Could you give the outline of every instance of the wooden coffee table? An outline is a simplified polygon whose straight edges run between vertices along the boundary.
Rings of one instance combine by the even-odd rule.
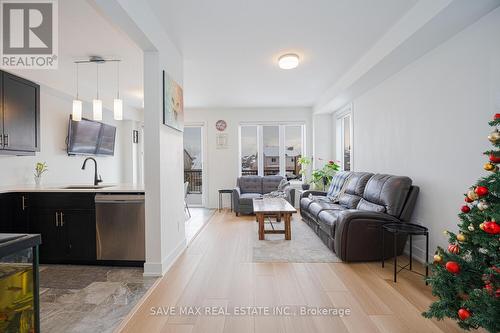
[[[292,214],[297,212],[296,210],[289,202],[282,198],[260,198],[258,199],[253,199],[253,210],[257,217],[257,220],[259,224],[259,240],[264,240],[264,236],[267,232],[267,234],[284,234],[286,240],[291,240],[291,218]],[[264,227],[264,220],[265,216],[273,216],[277,218],[284,217],[285,229],[283,230],[266,230]]]

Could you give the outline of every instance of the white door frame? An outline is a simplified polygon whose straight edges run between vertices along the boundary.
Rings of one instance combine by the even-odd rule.
[[[189,122],[184,124],[184,127],[197,127],[201,128],[201,141],[202,163],[202,200],[201,207],[207,207],[208,201],[208,156],[207,152],[208,142],[207,143],[208,138],[206,128],[206,122]],[[192,205],[195,206],[197,205]]]

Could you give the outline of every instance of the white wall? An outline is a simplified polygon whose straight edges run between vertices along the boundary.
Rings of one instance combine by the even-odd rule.
[[[491,130],[487,123],[495,112],[500,112],[500,9],[497,9],[378,86],[354,100],[354,170],[395,174],[409,176],[421,190],[413,221],[430,227],[430,249],[431,255],[438,244],[444,246],[448,242],[442,230],[457,230],[459,208],[463,203],[463,195],[476,180],[487,173],[481,168],[488,159],[481,153],[490,147],[487,136]],[[416,249],[424,249],[424,243],[416,243]]]
[[[312,149],[312,121],[310,108],[267,108],[249,109],[245,108],[227,109],[187,109],[185,112],[185,119],[186,123],[204,123],[207,146],[205,150],[206,158],[206,171],[208,175],[208,196],[207,201],[210,208],[218,208],[218,190],[234,188],[238,176],[239,164],[239,153],[238,130],[239,124],[243,122],[270,122],[297,121],[306,123],[306,155],[310,156]],[[215,127],[216,120],[226,120],[227,128],[224,132],[228,134],[228,149],[216,149],[216,137],[217,131]],[[229,201],[224,203],[229,206]],[[224,195],[226,201],[228,196]]]
[[[313,158],[313,162],[312,169],[317,169],[322,167],[327,162],[334,159],[334,118],[332,114],[317,114],[312,116],[313,126],[313,150],[312,154]]]
[[[84,156],[68,156],[66,152],[66,140],[68,128],[69,116],[71,112],[72,104],[72,98],[45,86],[41,86],[40,103],[41,151],[34,156],[0,156],[0,186],[34,184],[33,173],[35,162],[47,162],[49,170],[43,177],[43,183],[47,185],[52,184],[92,184],[94,175],[93,166],[81,171]],[[116,183],[127,182],[129,173],[124,167],[127,163],[124,156],[131,147],[129,139],[130,133],[126,130],[121,122],[113,121],[111,111],[104,110],[104,122],[117,127],[115,153],[113,157],[96,157],[98,164],[98,170],[105,183]],[[84,117],[91,118],[91,105],[84,104]]]
[[[144,51],[144,155],[145,163],[144,167],[146,198],[146,261],[144,268],[144,275],[162,275],[167,271],[186,246],[184,224],[185,220],[183,202],[183,138],[182,133],[162,124],[163,99],[162,94],[162,71],[164,70],[182,86],[183,80],[183,61],[182,56],[170,40],[156,16],[147,3],[131,0],[94,0],[94,3]]]

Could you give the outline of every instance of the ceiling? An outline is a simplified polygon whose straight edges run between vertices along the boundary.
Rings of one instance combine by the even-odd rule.
[[[76,90],[76,68],[73,60],[85,59],[92,55],[98,55],[108,58],[117,58],[122,60],[120,67],[120,84],[121,96],[126,107],[137,109],[142,109],[143,91],[143,60],[142,51],[122,32],[111,24],[93,7],[85,0],[58,1],[59,13],[59,61],[57,70],[23,70],[9,71],[74,97]],[[116,95],[117,87],[116,63],[100,64],[100,95],[105,107],[112,109],[113,105],[113,99]],[[91,102],[96,93],[96,69],[94,64],[82,64],[79,71],[80,99]]]
[[[415,4],[418,0],[272,0],[214,0],[210,1],[188,0],[148,0],[163,26],[184,57],[184,94],[186,107],[261,107],[310,106],[365,53]],[[289,52],[300,54],[301,64],[297,69],[285,71],[277,67],[277,59],[280,55]]]

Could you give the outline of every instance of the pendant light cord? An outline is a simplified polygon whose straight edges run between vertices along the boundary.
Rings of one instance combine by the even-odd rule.
[[[76,63],[76,99],[79,100],[79,65],[80,64]]]
[[[117,99],[120,99],[120,65],[119,67],[120,62],[118,60],[117,63]]]
[[[99,65],[96,61],[96,71],[97,83],[96,85],[97,89],[96,94],[97,98],[96,98],[98,101],[99,97],[99,69]]]

